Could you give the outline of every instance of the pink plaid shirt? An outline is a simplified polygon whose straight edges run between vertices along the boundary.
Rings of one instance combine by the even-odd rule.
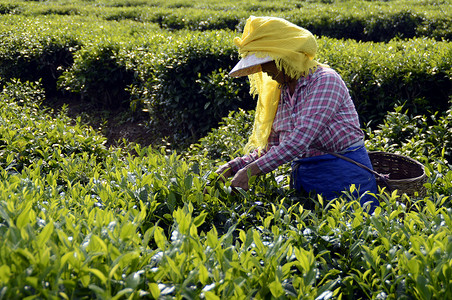
[[[257,151],[230,161],[229,164],[234,173],[254,161],[263,173],[268,173],[281,165],[298,159],[320,155],[324,153],[313,148],[320,148],[335,152],[341,151],[353,144],[363,139],[364,135],[360,127],[358,116],[348,90],[342,79],[333,69],[319,67],[315,72],[307,77],[302,77],[298,80],[294,94],[294,101],[292,105],[287,89],[282,89],[281,98],[268,142],[267,150],[261,152],[259,157]]]

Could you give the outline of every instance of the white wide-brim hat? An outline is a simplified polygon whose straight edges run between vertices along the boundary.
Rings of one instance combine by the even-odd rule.
[[[263,64],[274,60],[269,56],[262,57],[258,57],[254,54],[250,54],[240,60],[236,65],[228,74],[232,77],[239,77],[248,75],[261,71],[261,64]]]

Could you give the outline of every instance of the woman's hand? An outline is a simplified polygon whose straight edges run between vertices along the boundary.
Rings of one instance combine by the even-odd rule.
[[[220,175],[220,179],[223,181],[228,178],[232,176],[233,174],[232,170],[229,164],[227,163],[218,168],[215,172],[216,173]]]
[[[223,183],[225,182],[227,178],[231,177],[233,174],[233,172],[229,164],[227,163],[218,168],[215,172],[216,173],[219,175],[218,178],[218,180],[222,181]],[[208,189],[206,187],[203,192],[205,194],[207,194],[208,193]],[[209,184],[210,183],[206,184],[209,185]]]
[[[247,169],[243,168],[237,172],[231,181],[231,187],[236,188],[241,188],[244,190],[248,190],[249,188],[249,178]]]
[[[249,179],[251,176],[255,176],[260,174],[262,173],[255,163],[251,163],[251,164],[237,172],[231,181],[231,187],[237,188],[241,188],[244,190],[248,190],[249,188]]]

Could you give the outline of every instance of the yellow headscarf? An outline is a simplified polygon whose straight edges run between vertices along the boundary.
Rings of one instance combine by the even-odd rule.
[[[284,70],[285,74],[292,78],[297,78],[308,75],[310,71],[314,72],[319,64],[314,59],[317,49],[317,43],[314,36],[307,30],[297,26],[283,19],[274,17],[257,17],[251,16],[247,21],[241,38],[237,37],[234,40],[234,44],[239,47],[239,53],[242,58],[254,53],[258,57],[270,56],[275,61],[276,65],[279,70]],[[266,147],[280,98],[281,91],[278,87],[278,83],[269,76],[262,72],[260,72],[249,75],[250,83],[250,93],[253,95],[258,95],[253,131],[245,148],[246,153],[254,148],[261,150],[267,148]]]

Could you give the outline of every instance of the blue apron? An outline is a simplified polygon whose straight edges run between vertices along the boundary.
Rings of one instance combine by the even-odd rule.
[[[305,158],[292,162],[292,172],[293,188],[299,191],[303,191],[309,193],[314,192],[321,195],[328,201],[338,197],[342,191],[349,191],[352,184],[356,185],[357,191],[352,194],[356,197],[363,195],[360,199],[361,207],[367,202],[371,204],[369,213],[372,213],[379,204],[378,200],[375,196],[363,193],[367,191],[377,194],[378,190],[374,174],[350,162],[330,154],[326,154],[313,157]],[[362,145],[351,147],[340,153],[341,154],[362,164],[372,169],[372,166],[366,148]]]

